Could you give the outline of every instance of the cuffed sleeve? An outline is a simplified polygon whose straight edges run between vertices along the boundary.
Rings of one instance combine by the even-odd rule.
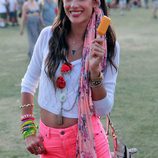
[[[106,97],[102,99],[97,101],[93,101],[94,106],[96,114],[97,115],[101,116],[105,116],[107,114],[111,112],[114,102],[114,98],[116,83],[117,76],[118,74],[118,70],[116,72],[116,69],[112,66],[109,64],[108,64],[105,71],[104,75],[104,79],[103,83],[105,88],[107,92],[107,96]],[[115,52],[114,63],[117,67],[118,68],[119,66],[120,51],[120,47],[118,42],[116,42],[115,48]]]
[[[44,46],[44,40],[47,44],[47,40],[46,42],[45,39],[47,29],[43,29],[40,34],[35,45],[33,55],[29,64],[26,72],[22,80],[21,85],[21,93],[23,92],[27,92],[32,94],[33,96],[38,86],[38,84],[40,76],[42,64],[44,49],[43,50]]]

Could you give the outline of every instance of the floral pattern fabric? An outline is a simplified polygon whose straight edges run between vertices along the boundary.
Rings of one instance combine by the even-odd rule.
[[[79,97],[79,109],[78,114],[79,112],[78,119],[78,131],[77,142],[76,157],[79,158],[97,158],[96,152],[95,149],[94,136],[93,132],[92,121],[91,119],[94,112],[93,104],[91,94],[91,89],[89,85],[89,65],[88,63],[90,51],[90,47],[92,42],[96,37],[96,29],[98,26],[100,22],[103,15],[103,13],[101,9],[100,8],[96,8],[89,22],[85,36],[83,49],[82,56],[82,65],[80,78]],[[101,71],[103,70],[106,64],[107,52],[107,47],[106,40],[104,40],[103,44],[104,50],[105,48],[104,58],[101,65]]]

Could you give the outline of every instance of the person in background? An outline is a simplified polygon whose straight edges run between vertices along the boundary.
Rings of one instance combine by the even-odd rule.
[[[100,120],[100,116],[104,116],[111,112],[114,102],[114,97],[116,82],[118,71],[120,48],[111,25],[108,28],[106,35],[101,37],[97,35],[97,28],[103,15],[108,16],[105,0],[58,0],[58,13],[52,26],[46,27],[43,29],[36,43],[32,58],[21,84],[21,97],[22,101],[21,110],[21,131],[26,144],[27,149],[31,154],[40,155],[40,158],[111,158],[111,154],[109,146],[108,139]],[[35,119],[33,114],[34,104],[34,95],[37,88],[39,83],[38,103],[40,107],[40,123],[39,134],[37,133],[37,129],[34,121]]]
[[[9,20],[12,26],[18,25],[17,14],[17,9],[18,5],[17,0],[9,0]]]
[[[29,48],[28,53],[29,59],[31,59],[34,47],[34,46],[39,35],[41,30],[41,24],[42,26],[41,22],[42,20],[40,14],[40,9],[38,3],[34,0],[29,0],[25,2],[24,1],[22,12],[21,25],[20,30],[20,34],[23,35],[24,31],[24,26],[26,25],[27,32],[28,36]]]
[[[147,10],[149,7],[149,0],[144,0],[144,6]]]
[[[126,14],[124,13],[126,9],[127,5],[127,0],[119,0],[119,7],[121,11],[120,12],[121,16],[122,15]]]
[[[112,0],[106,0],[107,7],[110,9],[111,7]]]
[[[42,16],[44,26],[47,26],[52,25],[53,22],[55,17],[56,17],[56,10],[57,4],[52,0],[41,0],[40,4],[40,8]]]
[[[7,23],[7,9],[8,1],[6,0],[0,0],[0,28],[2,28],[6,27]]]
[[[153,18],[156,19],[157,19],[157,15],[158,5],[158,0],[152,0],[153,6]]]
[[[22,14],[22,7],[25,1],[26,0],[17,0],[18,6],[18,10],[17,8],[18,12],[18,17],[21,18]]]

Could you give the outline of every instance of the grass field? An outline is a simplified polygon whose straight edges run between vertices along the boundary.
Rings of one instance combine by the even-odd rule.
[[[125,16],[120,16],[120,12],[117,10],[111,12],[112,22],[121,47],[121,57],[118,80],[117,84],[115,104],[111,115],[114,125],[115,125],[119,135],[126,144],[130,147],[134,147],[138,148],[138,153],[135,158],[158,158],[158,116],[157,118],[158,110],[158,49],[157,51],[158,43],[158,19],[152,19],[151,10],[139,9],[136,8],[128,12],[127,12]],[[25,146],[19,130],[19,117],[20,111],[19,107],[20,103],[20,83],[26,69],[28,63],[27,52],[27,41],[26,34],[22,38],[19,34],[18,29],[10,27],[6,29],[0,29],[0,158],[32,158],[36,157],[31,155],[25,150]],[[38,110],[36,110],[34,115],[38,118]]]

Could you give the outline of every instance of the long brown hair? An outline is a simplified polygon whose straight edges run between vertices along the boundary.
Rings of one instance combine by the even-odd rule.
[[[68,64],[67,58],[66,58],[68,54],[68,45],[66,40],[66,36],[67,36],[71,29],[71,25],[70,21],[66,15],[64,9],[62,0],[58,0],[58,11],[57,16],[53,24],[52,29],[52,35],[49,41],[49,51],[48,55],[46,59],[45,67],[47,70],[46,72],[50,79],[54,78],[56,71],[61,61],[67,62]],[[109,26],[109,27],[106,34],[107,40],[107,53],[108,51],[107,57],[107,61],[117,69],[112,60],[115,54],[114,53],[115,42],[116,40],[115,34],[111,26]],[[104,13],[104,15],[108,16],[108,12],[105,0],[101,0],[101,6],[100,6]]]

